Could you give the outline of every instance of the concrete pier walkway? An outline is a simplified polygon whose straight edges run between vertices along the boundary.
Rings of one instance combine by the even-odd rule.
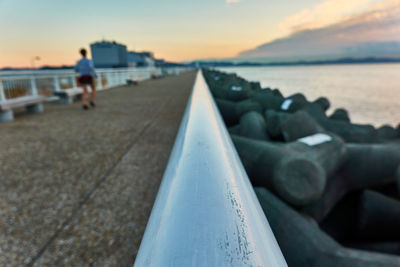
[[[97,108],[83,111],[78,101],[72,105],[46,104],[44,113],[37,115],[19,114],[14,122],[0,124],[0,266],[130,266],[133,262],[153,204],[195,77],[194,71],[177,76],[142,82],[137,86],[116,88],[98,93]]]

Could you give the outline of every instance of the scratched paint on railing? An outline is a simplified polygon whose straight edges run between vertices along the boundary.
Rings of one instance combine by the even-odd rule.
[[[226,232],[225,235],[225,239],[220,244],[220,248],[224,250],[227,257],[227,261],[231,263],[235,262],[239,262],[247,266],[252,266],[250,255],[255,252],[250,248],[251,244],[249,242],[246,234],[248,231],[245,217],[243,213],[242,206],[236,198],[236,194],[231,191],[231,186],[228,182],[226,185],[226,196],[230,204],[231,202],[231,211],[237,218],[235,225],[235,229],[230,233]]]

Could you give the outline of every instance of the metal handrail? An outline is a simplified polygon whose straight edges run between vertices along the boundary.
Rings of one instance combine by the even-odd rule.
[[[61,69],[59,70],[18,70],[0,71],[0,76],[18,76],[22,75],[29,76],[44,76],[51,77],[55,75],[75,75],[75,73],[74,69]],[[148,67],[138,68],[134,67],[136,68],[100,68],[96,69],[96,72],[103,73],[114,73],[135,72],[149,72],[158,70],[160,68],[154,67]]]
[[[19,97],[22,95],[32,95],[32,91],[46,96],[53,100],[53,92],[57,92],[63,89],[73,88],[77,87],[75,79],[76,73],[70,69],[65,70],[40,70],[18,71],[0,71],[0,101],[3,101],[7,99]],[[178,74],[188,69],[184,68],[173,68],[166,70],[156,67],[148,67],[144,68],[131,68],[109,69],[96,69],[98,85],[97,89],[102,90],[125,84],[127,80],[143,81],[149,79],[154,75],[156,76],[164,74]],[[62,81],[67,81],[66,85],[61,84]]]
[[[42,78],[45,77],[61,76],[65,75],[67,76],[71,75],[75,75],[74,69],[64,69],[62,70],[18,70],[0,71],[0,77],[6,77],[11,76],[15,77],[24,76],[30,77],[33,76],[37,76]],[[161,70],[170,70],[172,71],[176,70],[180,72],[187,70],[189,68],[183,67],[172,67],[168,68],[152,67],[143,67],[139,68],[135,67],[128,68],[100,68],[96,69],[96,73],[102,74],[113,73],[124,73],[128,72],[139,73],[159,72]]]
[[[157,196],[136,260],[134,266],[208,266],[287,266],[279,247],[263,212],[232,142],[201,72],[199,72],[190,98]]]

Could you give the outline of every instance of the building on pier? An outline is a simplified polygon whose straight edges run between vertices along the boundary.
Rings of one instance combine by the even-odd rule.
[[[127,47],[114,41],[113,42],[105,41],[95,42],[90,45],[91,49],[92,59],[94,64],[96,68],[113,68],[128,67],[128,56]]]
[[[148,51],[140,52],[139,52],[132,51],[128,52],[128,63],[129,67],[148,67],[155,66],[155,63],[156,61],[152,52],[146,52]]]

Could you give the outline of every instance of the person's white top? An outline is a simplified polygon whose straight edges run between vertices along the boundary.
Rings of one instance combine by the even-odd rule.
[[[75,71],[80,74],[78,76],[89,75],[93,77],[96,77],[94,66],[93,62],[90,60],[86,58],[81,58],[77,63],[75,67]]]

